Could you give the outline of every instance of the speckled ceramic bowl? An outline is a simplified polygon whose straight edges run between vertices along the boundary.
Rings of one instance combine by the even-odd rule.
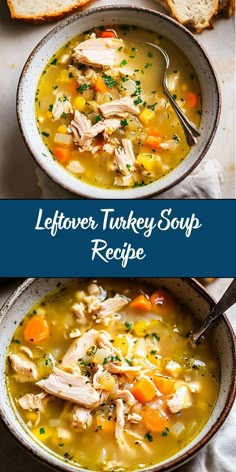
[[[170,188],[179,182],[191,172],[199,163],[206,153],[214,136],[218,124],[220,109],[220,95],[216,77],[210,61],[202,47],[191,33],[175,21],[164,15],[150,10],[136,7],[115,5],[86,11],[80,15],[76,14],[61,23],[44,38],[33,51],[25,65],[20,79],[17,98],[17,113],[22,135],[32,155],[43,170],[56,182],[69,191],[86,198],[115,199],[128,199],[147,198],[158,194]],[[146,186],[126,189],[105,189],[86,184],[69,173],[53,159],[38,133],[35,116],[35,95],[38,81],[43,70],[51,57],[65,43],[80,33],[95,27],[110,24],[130,24],[153,30],[171,40],[185,55],[194,67],[199,79],[202,93],[203,111],[200,129],[201,135],[197,143],[190,151],[187,157],[172,171],[162,178]]]
[[[66,283],[73,279],[27,279],[11,296],[0,311],[0,376],[2,380],[0,384],[0,414],[5,424],[9,430],[27,450],[43,462],[52,466],[57,470],[76,472],[85,472],[85,469],[64,462],[62,457],[50,450],[35,438],[29,434],[23,421],[12,407],[8,395],[4,379],[5,373],[6,357],[9,345],[16,328],[30,308],[45,295],[56,288],[58,282]],[[142,470],[149,472],[170,471],[190,460],[212,437],[224,422],[232,406],[235,397],[236,389],[235,379],[236,371],[236,348],[232,329],[226,317],[222,316],[210,333],[211,338],[220,359],[221,372],[220,391],[215,407],[206,425],[197,437],[181,451],[170,458],[154,466]],[[202,286],[195,279],[169,278],[163,279],[136,279],[140,281],[146,281],[154,286],[164,286],[183,303],[188,306],[199,320],[204,320],[215,302]]]

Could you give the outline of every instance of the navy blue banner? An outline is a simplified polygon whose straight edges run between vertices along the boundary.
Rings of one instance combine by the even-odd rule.
[[[86,276],[90,277],[129,276],[188,276],[219,276],[230,277],[236,275],[235,225],[235,201],[177,200],[110,201],[66,200],[0,200],[0,234],[1,248],[0,277],[55,276]]]

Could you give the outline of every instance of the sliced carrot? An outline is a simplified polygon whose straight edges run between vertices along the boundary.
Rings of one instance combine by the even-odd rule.
[[[33,344],[37,344],[49,338],[50,332],[48,324],[45,318],[44,318],[40,316],[36,315],[28,321],[24,330],[24,336],[25,340]]]
[[[71,93],[75,93],[78,87],[78,82],[75,80],[77,79],[71,78],[69,82],[68,81],[68,86],[69,88]]]
[[[155,385],[154,384],[150,379],[143,377],[132,387],[131,392],[137,400],[141,403],[145,403],[150,401],[155,397],[156,393]]]
[[[98,431],[112,433],[115,431],[115,421],[111,419],[111,420],[106,419],[104,416],[98,415],[96,417],[96,426]]]
[[[160,376],[159,377],[158,375],[153,377],[153,381],[158,390],[164,395],[168,395],[174,393],[175,393],[176,389],[175,390],[174,380],[171,379],[166,377]]]
[[[148,136],[146,141],[146,145],[147,145],[153,149],[159,149],[159,146],[162,141],[162,138],[157,136]]]
[[[98,76],[96,80],[95,86],[95,90],[98,92],[104,93],[108,91],[108,88],[103,79],[101,76]]]
[[[141,294],[136,297],[130,302],[129,307],[135,310],[146,312],[151,310],[152,306],[151,302],[150,301],[145,295]]]
[[[100,37],[103,38],[115,38],[117,37],[115,33],[116,32],[106,30],[102,32]]]
[[[150,408],[146,407],[142,414],[143,424],[146,429],[151,432],[161,432],[165,430],[165,429],[168,425],[168,418],[166,414],[163,411],[155,409]]]
[[[54,149],[54,155],[59,163],[63,164],[69,161],[71,157],[71,151],[69,149],[65,149],[60,147],[58,147]]]
[[[160,133],[157,128],[149,128],[147,131],[148,136],[161,137]]]
[[[197,106],[198,102],[198,95],[196,93],[192,92],[187,92],[186,95],[186,104],[189,108],[193,108]]]
[[[164,315],[164,316],[172,313],[175,309],[175,304],[174,300],[170,294],[166,291],[162,289],[160,289],[152,294],[150,298],[151,304],[152,304],[152,308],[157,314]]]

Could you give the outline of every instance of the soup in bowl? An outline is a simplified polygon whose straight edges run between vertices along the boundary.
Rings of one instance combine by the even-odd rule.
[[[190,458],[207,441],[223,422],[232,405],[234,397],[235,383],[232,374],[235,367],[235,351],[229,327],[225,319],[214,329],[213,336],[201,340],[194,349],[189,342],[189,335],[198,323],[194,313],[207,313],[210,301],[200,286],[195,281],[176,279],[129,279],[77,280],[65,281],[40,279],[26,282],[20,290],[17,303],[19,309],[18,328],[14,323],[15,319],[14,296],[10,303],[11,316],[4,314],[1,329],[7,329],[6,342],[1,357],[1,367],[5,372],[6,384],[2,387],[1,410],[3,417],[15,435],[36,454],[56,467],[65,470],[117,471],[144,470],[168,470]],[[28,294],[26,311],[25,290]],[[19,420],[13,423],[11,417]]]
[[[18,116],[23,135],[31,151],[41,166],[55,181],[71,191],[85,197],[96,198],[141,198],[160,193],[178,182],[194,168],[206,152],[215,132],[219,113],[219,92],[215,74],[205,53],[192,35],[174,21],[159,13],[134,7],[110,7],[86,11],[81,16],[75,15],[54,29],[35,49],[27,62],[19,84],[18,97]],[[155,45],[164,49],[170,57],[170,65],[168,71],[168,88],[173,98],[188,117],[200,131],[198,142],[190,149],[177,116],[163,92],[162,83],[165,67],[164,58]]]
[[[50,60],[43,72],[38,85],[36,100],[36,114],[39,131],[52,156],[69,172],[77,178],[91,185],[109,189],[133,188],[147,185],[169,173],[185,158],[189,151],[183,129],[174,110],[163,92],[162,82],[165,71],[165,61],[161,52],[154,47],[158,45],[168,53],[171,66],[168,76],[168,88],[176,102],[192,122],[199,127],[202,112],[200,88],[196,73],[190,63],[180,50],[162,36],[135,26],[121,25],[113,25],[94,29],[68,42]]]

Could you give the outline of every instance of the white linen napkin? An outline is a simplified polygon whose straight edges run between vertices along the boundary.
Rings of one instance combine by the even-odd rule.
[[[218,199],[222,198],[220,182],[222,181],[222,167],[218,161],[205,159],[194,171],[181,182],[171,189],[153,198],[156,199]],[[59,186],[52,180],[38,167],[36,170],[37,183],[41,190],[41,199],[79,199],[80,197],[73,194]]]

